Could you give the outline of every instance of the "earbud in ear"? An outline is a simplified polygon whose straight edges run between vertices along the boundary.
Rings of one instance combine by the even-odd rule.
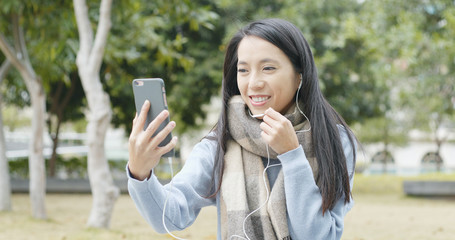
[[[300,74],[300,78],[299,91],[302,86],[303,82],[303,77],[301,72]]]

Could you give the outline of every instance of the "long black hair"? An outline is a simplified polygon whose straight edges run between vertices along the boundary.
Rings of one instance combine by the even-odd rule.
[[[322,204],[323,212],[334,207],[337,200],[344,196],[347,204],[350,200],[351,192],[349,182],[349,176],[346,163],[346,159],[343,149],[337,124],[342,125],[348,134],[349,140],[354,153],[355,162],[355,150],[354,135],[344,120],[325,99],[320,89],[317,71],[309,45],[300,30],[290,22],[280,19],[264,19],[249,24],[237,32],[228,44],[225,57],[222,90],[222,110],[218,121],[213,130],[215,132],[214,139],[218,142],[214,169],[211,181],[217,185],[209,197],[214,197],[219,192],[222,180],[224,165],[224,157],[227,141],[231,138],[227,124],[228,102],[233,95],[240,95],[237,83],[237,64],[238,58],[237,53],[238,45],[245,36],[255,36],[263,39],[273,44],[284,52],[291,61],[296,72],[301,73],[303,82],[299,96],[299,104],[303,105],[303,111],[310,121],[314,151],[318,165],[318,179],[320,183],[320,190],[323,200]]]

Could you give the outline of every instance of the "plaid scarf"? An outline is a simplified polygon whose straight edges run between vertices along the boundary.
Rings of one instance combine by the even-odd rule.
[[[267,176],[265,179],[270,196],[268,203],[246,219],[248,214],[260,207],[267,200],[267,191],[264,185],[263,173],[264,169],[262,158],[267,158],[267,146],[261,137],[260,120],[251,117],[248,112],[248,108],[240,96],[233,96],[229,102],[228,111],[228,127],[232,140],[227,141],[227,148],[224,158],[224,166],[220,197],[221,211],[221,228],[222,239],[227,240],[231,238],[236,239],[242,239],[234,236],[242,236],[245,240],[244,227],[244,219],[246,233],[251,240],[260,239],[291,239],[288,228],[287,221],[283,170],[280,171],[271,191]],[[299,142],[304,148],[305,153],[312,168],[314,176],[317,176],[318,169],[312,146],[310,131],[297,134]],[[302,115],[291,106],[291,112],[284,114],[290,120],[296,131],[309,128],[309,124]],[[277,154],[269,147],[270,159],[277,159]]]

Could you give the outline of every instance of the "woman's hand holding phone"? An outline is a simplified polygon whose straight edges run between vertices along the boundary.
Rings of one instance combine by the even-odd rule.
[[[170,113],[166,110],[162,111],[147,127],[144,131],[143,129],[146,122],[147,113],[150,107],[150,102],[146,100],[141,109],[141,113],[134,118],[132,130],[129,139],[129,161],[128,165],[130,172],[135,179],[142,180],[149,178],[152,170],[159,162],[160,158],[166,153],[172,150],[176,145],[177,141],[177,137],[174,136],[170,142],[166,145],[161,147],[159,145],[174,128],[176,123],[173,121],[169,122],[164,129],[152,137],[157,130],[161,123],[165,121]]]

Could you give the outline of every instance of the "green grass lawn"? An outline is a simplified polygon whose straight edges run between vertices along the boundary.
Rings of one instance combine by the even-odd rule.
[[[402,190],[402,184],[404,180],[455,180],[455,174],[429,174],[412,177],[402,177],[390,175],[367,175],[356,174],[353,193],[355,203],[354,208],[346,215],[343,240],[378,240],[385,239],[390,240],[413,239],[451,239],[455,234],[455,228],[453,224],[455,217],[455,199],[434,199],[407,197]],[[37,220],[31,218],[29,196],[25,194],[13,194],[13,212],[0,213],[0,239],[37,240],[72,240],[95,239],[99,240],[116,239],[173,239],[165,234],[157,234],[138,213],[129,195],[122,195],[116,203],[109,230],[95,229],[88,229],[85,225],[90,212],[92,197],[88,194],[48,194],[46,200],[49,220]],[[210,207],[202,210],[196,222],[189,228],[181,232],[173,233],[179,238],[202,240],[216,239],[217,224],[216,217],[216,208]]]
[[[370,175],[356,174],[354,178],[354,184],[353,193],[356,194],[403,194],[403,181],[408,180],[424,180],[447,181],[455,181],[455,173],[448,174],[442,173],[428,173],[430,174],[425,174],[413,176],[399,176],[386,174]]]

